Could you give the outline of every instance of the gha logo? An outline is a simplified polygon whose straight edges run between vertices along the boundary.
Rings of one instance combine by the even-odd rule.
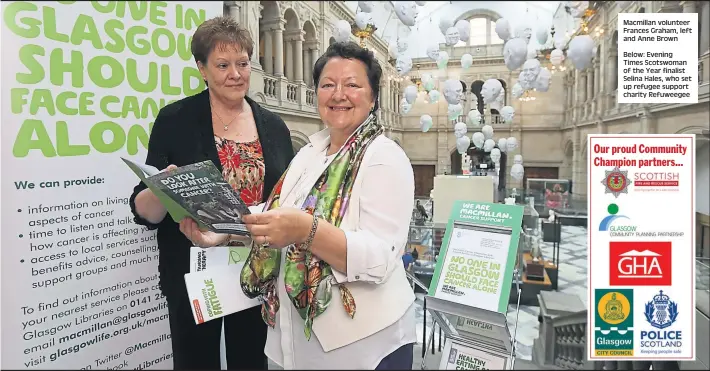
[[[676,303],[670,300],[669,296],[663,294],[663,290],[660,290],[659,294],[654,296],[653,299],[645,304],[645,310],[644,314],[647,321],[650,324],[654,327],[660,329],[664,329],[671,326],[676,320],[678,316],[678,308]]]

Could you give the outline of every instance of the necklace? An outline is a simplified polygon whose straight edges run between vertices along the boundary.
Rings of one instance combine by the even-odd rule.
[[[229,127],[231,124],[243,111],[241,111],[231,120],[227,123],[225,125],[224,121],[214,108],[210,100],[210,105],[213,113],[215,114],[222,124],[225,132],[228,131]]]

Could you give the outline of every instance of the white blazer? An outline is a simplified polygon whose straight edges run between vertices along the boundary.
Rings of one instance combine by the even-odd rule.
[[[414,179],[411,163],[401,147],[383,135],[374,139],[365,153],[352,190],[348,208],[340,226],[347,238],[347,274],[333,270],[336,281],[345,285],[353,295],[356,306],[355,318],[350,318],[346,313],[341,302],[339,288],[334,285],[331,304],[326,311],[314,320],[313,330],[325,352],[354,343],[390,326],[402,318],[416,298],[407,280],[401,257],[407,244],[410,223],[414,202]],[[325,129],[309,137],[310,143],[302,148],[293,159],[283,184],[280,198],[282,207],[302,207],[282,202],[301,198],[311,190],[315,182],[332,160],[319,161],[330,142],[329,129]],[[293,303],[283,302],[280,310],[285,310]],[[298,197],[288,197],[294,191]]]

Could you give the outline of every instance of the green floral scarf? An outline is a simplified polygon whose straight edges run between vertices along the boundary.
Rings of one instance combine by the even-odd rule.
[[[359,128],[353,133],[315,184],[301,208],[311,215],[316,215],[338,228],[348,207],[351,191],[366,149],[383,130],[376,120],[375,115],[371,114]],[[332,268],[325,262],[317,257],[303,243],[286,247],[285,272],[285,288],[291,301],[303,319],[306,338],[310,340],[313,320],[325,311],[331,301],[333,281]],[[241,273],[241,288],[249,298],[262,297],[262,318],[272,329],[275,325],[275,318],[280,306],[276,285],[279,274],[282,249],[267,248],[254,244]],[[345,285],[338,285],[343,306],[351,318],[355,316],[356,306],[353,296]],[[280,195],[287,170],[275,186],[265,206],[265,210],[279,208]]]

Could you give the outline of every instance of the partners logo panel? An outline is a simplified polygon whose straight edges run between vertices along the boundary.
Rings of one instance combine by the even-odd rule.
[[[671,242],[665,241],[611,241],[610,247],[609,285],[614,286],[672,286],[672,267]]]
[[[633,289],[595,289],[595,297],[596,307],[594,323],[594,342],[595,356],[602,357],[622,357],[633,356],[634,352],[634,339],[633,332],[634,328],[633,303]]]
[[[682,330],[674,329],[674,323],[678,320],[679,311],[677,303],[672,300],[669,295],[665,294],[662,289],[654,297],[644,305],[644,315],[646,322],[644,329],[640,331],[640,351],[642,354],[659,355],[669,355],[682,353],[681,348],[683,344]]]
[[[611,170],[605,171],[605,176],[601,183],[605,186],[605,194],[609,193],[613,194],[616,199],[619,195],[623,193],[625,194],[628,193],[628,187],[631,182],[628,177],[628,171],[623,171],[617,166]]]

